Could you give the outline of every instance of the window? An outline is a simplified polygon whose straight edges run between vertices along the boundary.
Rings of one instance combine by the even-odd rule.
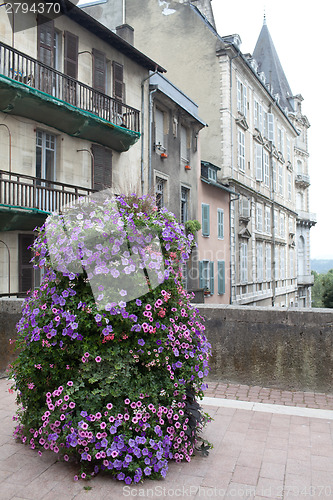
[[[280,213],[280,234],[281,238],[284,238],[285,236],[285,215],[284,213]]]
[[[277,246],[275,246],[274,251],[274,266],[275,276],[275,280],[279,280],[279,275],[280,277],[279,270],[279,247]]]
[[[293,277],[294,279],[294,249],[290,248],[292,249],[289,249],[290,267],[290,271],[289,271],[291,280]]]
[[[297,160],[297,174],[300,174],[300,176],[303,172],[303,167],[302,162],[301,160]]]
[[[156,203],[158,210],[165,206],[165,202],[166,180],[162,178],[158,177],[156,177],[155,189]]]
[[[264,184],[268,187],[270,186],[270,182],[269,167],[269,156],[267,151],[263,150],[263,157],[264,175]]]
[[[256,227],[257,231],[262,232],[263,230],[263,206],[261,203],[257,203],[256,208]]]
[[[217,180],[217,172],[214,168],[210,167],[208,167],[207,172],[208,179],[216,182]]]
[[[274,116],[272,113],[268,113],[267,115],[268,121],[268,140],[272,141],[274,143],[275,138],[274,137]]]
[[[265,251],[266,257],[266,280],[269,281],[271,280],[271,245],[270,243],[266,243]]]
[[[181,189],[181,219],[181,223],[185,224],[186,221],[189,220],[189,209],[190,191],[189,189],[182,186]]]
[[[202,235],[205,236],[209,236],[210,234],[210,208],[209,204],[202,203]]]
[[[292,197],[292,177],[291,172],[288,172],[288,200],[291,201]]]
[[[265,232],[269,234],[271,233],[271,207],[267,206],[265,206]]]
[[[239,80],[237,80],[237,109],[245,118],[247,115],[247,89],[245,85]]]
[[[187,134],[187,129],[183,126],[181,126],[180,133],[180,146],[181,162],[185,165],[189,163],[188,153]]]
[[[247,283],[248,277],[248,261],[247,246],[247,242],[244,242],[240,244],[240,277],[241,283]]]
[[[278,146],[277,146],[279,151],[283,153],[284,147],[284,134],[282,129],[278,128]]]
[[[239,207],[240,217],[249,218],[250,218],[250,203],[249,199],[243,196],[239,199]]]
[[[274,209],[274,224],[273,222],[274,230],[274,235],[277,236],[279,235],[279,214],[278,210]]]
[[[159,152],[163,152],[165,151],[164,144],[164,114],[160,109],[156,108],[155,111],[155,149]]]
[[[219,261],[217,262],[218,266],[218,294],[220,295],[225,294],[225,261]]]
[[[72,78],[77,79],[78,73],[78,46],[79,40],[77,36],[65,30],[64,35],[64,73]]]
[[[263,280],[263,243],[259,242],[261,243],[257,243],[257,280],[258,282],[262,282]]]
[[[188,287],[188,278],[187,263],[183,263],[181,267],[182,277],[181,282],[182,280],[183,287],[186,291]]]
[[[218,208],[217,211],[217,231],[218,239],[224,239],[224,213],[223,209]]]
[[[287,161],[291,162],[291,142],[289,137],[287,136],[286,135],[286,140],[287,156]]]
[[[106,86],[106,57],[105,53],[95,49],[92,50],[93,62],[93,76],[92,80],[93,84],[93,88],[98,91],[105,94]]]
[[[112,186],[112,150],[97,144],[92,144],[92,151],[94,159],[93,185],[94,189],[99,191],[107,188]]]
[[[56,137],[53,135],[43,131],[37,130],[36,135],[36,177],[39,179],[51,180],[55,180],[55,166],[56,144]]]
[[[256,175],[256,180],[258,181],[262,181],[262,156],[262,145],[258,144],[255,144],[255,155]]]
[[[38,60],[43,63],[51,67],[54,67],[55,58],[54,57],[54,39],[55,41],[54,32],[54,20],[48,20],[44,17],[39,15],[37,22],[37,48]]]
[[[240,171],[245,172],[245,134],[240,130],[238,130],[238,167]]]
[[[124,73],[123,69],[123,65],[115,61],[112,62],[113,86],[113,96],[117,101],[122,102],[124,101],[124,86],[123,73]],[[117,106],[120,108],[121,110],[121,106]]]
[[[285,248],[286,247],[282,246],[280,248],[280,277],[283,281],[284,280],[286,275],[285,268]]]
[[[204,290],[208,292],[212,295],[214,294],[214,263],[213,261],[203,260],[204,261],[199,261],[199,288],[203,288]]]
[[[273,190],[276,194],[277,190],[277,176],[276,161],[274,158],[272,161],[272,166],[273,184]]]
[[[33,244],[34,240],[34,236],[31,234],[19,234],[19,292],[26,292],[30,289],[34,288],[34,271],[33,264],[30,262],[33,255],[32,251],[28,248]]]
[[[266,139],[268,136],[268,114],[265,110],[263,113],[263,134]]]
[[[263,121],[262,106],[255,99],[254,104],[254,125],[261,133],[262,131],[262,125]]]
[[[279,194],[282,195],[283,195],[283,166],[280,164],[279,163],[278,170],[278,184]]]

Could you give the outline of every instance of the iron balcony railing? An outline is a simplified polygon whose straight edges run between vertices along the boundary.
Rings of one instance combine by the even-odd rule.
[[[72,203],[79,198],[86,196],[94,192],[94,190],[86,188],[38,178],[26,175],[0,170],[0,206],[37,210],[48,212],[59,212],[63,207]]]
[[[5,44],[0,41],[0,73],[5,76],[48,94],[51,96],[66,102],[82,110],[90,112],[107,121],[135,132],[140,132],[140,128],[139,111],[135,109],[72,78]]]

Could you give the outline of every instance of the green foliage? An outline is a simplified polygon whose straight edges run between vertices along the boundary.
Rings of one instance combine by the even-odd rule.
[[[331,269],[323,278],[323,306],[326,308],[333,308],[333,269]]]
[[[333,268],[325,274],[319,274],[315,271],[312,271],[312,275],[314,276],[314,284],[312,288],[312,306],[320,308],[333,308]]]

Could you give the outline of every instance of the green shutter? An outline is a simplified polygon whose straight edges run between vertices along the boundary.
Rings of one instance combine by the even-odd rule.
[[[203,203],[202,206],[202,235],[205,236],[209,236],[210,234],[210,229],[209,210],[209,205]]]
[[[218,294],[224,294],[225,292],[225,261],[218,261]]]
[[[202,289],[203,289],[205,285],[204,286],[203,269],[203,261],[199,261],[199,288]]]
[[[213,295],[214,293],[214,263],[212,260],[210,263],[210,294]]]

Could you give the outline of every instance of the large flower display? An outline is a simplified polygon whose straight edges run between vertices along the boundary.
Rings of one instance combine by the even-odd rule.
[[[83,200],[59,214],[51,215],[41,229],[34,245],[34,265],[44,270],[41,286],[30,293],[24,304],[22,316],[18,324],[18,356],[11,370],[18,401],[16,436],[40,454],[49,449],[66,461],[76,459],[81,468],[76,478],[90,477],[103,470],[128,484],[150,478],[166,477],[170,458],[177,461],[190,460],[206,418],[196,401],[206,387],[204,377],[208,375],[210,346],[205,336],[203,321],[181,283],[181,266],[188,258],[193,242],[193,234],[186,235],[184,228],[171,213],[164,210],[157,211],[150,199],[133,195],[114,197],[104,192]]]

